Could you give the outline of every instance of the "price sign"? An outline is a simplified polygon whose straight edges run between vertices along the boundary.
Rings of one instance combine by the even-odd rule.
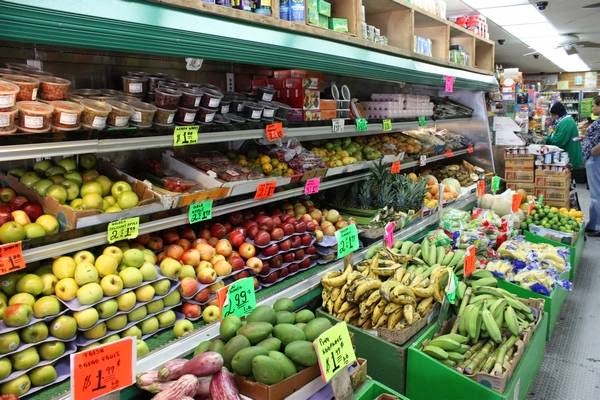
[[[343,133],[345,128],[345,120],[342,118],[338,118],[336,119],[332,119],[332,132],[335,133]]]
[[[392,131],[393,127],[392,128],[392,123],[391,119],[384,119],[382,122],[382,130],[388,132],[388,131]]]
[[[74,400],[91,400],[125,388],[135,383],[136,345],[133,337],[127,337],[120,340],[84,351],[72,354],[70,356],[71,392]]]
[[[426,117],[424,116],[419,116],[418,119],[418,125],[419,127],[423,127],[426,126],[427,122]]]
[[[366,132],[368,129],[368,123],[367,119],[363,118],[358,118],[355,120],[356,130],[358,132]]]
[[[113,243],[121,240],[130,239],[134,239],[138,237],[139,231],[139,217],[132,217],[130,218],[114,221],[108,224],[107,235],[107,239],[108,243]]]
[[[451,93],[454,91],[454,87],[455,77],[451,76],[445,76],[445,92],[450,93]]]
[[[221,315],[222,318],[226,317],[230,315],[235,315],[241,318],[249,315],[256,306],[256,301],[254,285],[254,278],[248,277],[236,281],[229,285],[218,290],[217,297],[219,308],[222,310]]]
[[[359,245],[358,232],[355,224],[351,224],[335,232],[335,236],[337,241],[337,257],[338,259],[342,258],[351,253],[359,249]]]
[[[449,277],[447,284],[445,288],[446,298],[447,298],[449,303],[452,304],[456,304],[457,299],[457,295],[458,279],[454,273],[453,271],[449,271],[450,276]]]
[[[199,126],[176,126],[174,130],[173,141],[173,146],[182,146],[186,145],[197,144],[199,140],[198,130],[199,132]]]
[[[519,193],[514,193],[512,197],[512,212],[515,213],[519,211],[522,199],[522,195]]]
[[[397,160],[399,161],[396,161],[391,164],[390,171],[391,174],[399,174],[401,170],[401,161]]]
[[[22,251],[22,247],[21,242],[17,242],[13,243],[5,244],[0,246],[0,275],[4,275],[26,268],[26,263]]]
[[[321,373],[321,376],[326,383],[330,381],[337,373],[356,361],[356,356],[352,344],[346,323],[340,322],[324,332],[315,339],[313,343],[317,354],[318,362]]]
[[[498,176],[493,176],[491,182],[491,191],[495,194],[499,191],[500,185],[500,177]]]
[[[387,223],[384,228],[384,241],[386,245],[388,248],[392,248],[394,244],[394,232],[396,224],[395,220],[388,223]]]
[[[474,148],[473,144],[469,144],[467,147],[466,151],[469,155],[470,154],[474,153]]]
[[[265,136],[268,141],[273,142],[279,140],[281,140],[284,136],[284,132],[283,123],[281,122],[274,122],[276,123],[267,124],[265,127]]]
[[[320,177],[316,177],[314,178],[308,179],[305,184],[304,193],[305,195],[309,195],[318,193],[320,189]]]
[[[452,149],[446,149],[445,154],[446,157],[449,158],[455,157],[454,156],[454,154]]]
[[[466,252],[464,262],[464,276],[465,278],[470,276],[475,270],[476,253],[473,244],[466,249]]]
[[[196,202],[192,203],[189,207],[188,214],[189,223],[192,224],[198,222],[212,219],[212,212],[213,200],[209,199],[200,202]]]
[[[476,193],[477,197],[482,197],[485,195],[486,187],[485,181],[486,180],[482,179],[478,181],[477,185],[477,189]]]
[[[427,162],[427,156],[425,155],[421,155],[419,158],[419,165],[421,166],[425,166]]]
[[[254,199],[257,200],[261,200],[266,199],[272,197],[275,191],[276,187],[276,181],[272,181],[264,182],[257,185],[257,187]]]

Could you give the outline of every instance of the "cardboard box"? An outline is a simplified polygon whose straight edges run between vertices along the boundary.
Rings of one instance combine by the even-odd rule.
[[[331,99],[321,99],[320,102],[320,110],[323,111],[336,111],[336,101]]]
[[[330,29],[337,32],[347,33],[349,32],[349,28],[348,19],[346,18],[339,18],[333,17],[329,19],[329,29]]]
[[[571,174],[569,171],[561,172],[552,171],[536,170],[535,173],[535,184],[536,188],[544,188],[563,189],[570,190],[571,184]]]
[[[524,183],[533,183],[535,178],[533,169],[531,170],[511,170],[505,169],[505,180],[508,181]]]
[[[318,10],[319,14],[327,17],[331,17],[332,7],[331,3],[328,2],[323,0],[318,0]]]
[[[518,170],[534,170],[535,155],[517,155],[513,154],[505,153],[505,169]]]
[[[537,186],[533,183],[527,183],[517,182],[507,181],[506,184],[507,189],[512,189],[510,190],[516,191],[521,189],[525,191],[528,195],[535,195],[535,186]]]
[[[320,371],[318,365],[304,369],[292,376],[274,385],[267,385],[253,381],[241,376],[235,375],[236,383],[241,394],[256,400],[282,400],[307,384],[320,375]]]
[[[306,22],[307,24],[315,26],[319,26],[319,15],[320,15],[318,11],[318,0],[307,0],[306,5],[307,5],[306,14]]]
[[[543,196],[544,204],[561,208],[561,207],[570,208],[570,189],[560,189],[544,188],[540,188],[536,187],[535,192],[535,197]]]

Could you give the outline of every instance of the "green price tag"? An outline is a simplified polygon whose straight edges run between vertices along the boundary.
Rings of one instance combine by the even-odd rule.
[[[107,239],[108,243],[113,243],[122,240],[131,239],[135,239],[139,234],[139,217],[132,217],[130,218],[124,219],[111,222],[108,224],[107,235]]]
[[[427,125],[427,121],[425,116],[419,116],[418,119],[418,125],[419,127],[423,127]]]
[[[199,126],[176,126],[174,130],[173,139],[173,146],[184,146],[186,145],[197,144],[199,140],[198,137]]]
[[[337,241],[337,257],[338,259],[342,258],[351,253],[359,249],[358,231],[355,224],[351,224],[346,227],[342,229],[335,232],[335,236]]]
[[[450,304],[456,304],[457,297],[458,279],[454,273],[455,272],[450,272],[451,276],[451,279],[448,279],[448,282],[445,288],[446,297],[448,300]]]
[[[324,332],[315,339],[313,343],[317,354],[318,362],[321,374],[325,382],[329,382],[338,372],[356,361],[356,356],[352,344],[346,323],[340,322]]]
[[[188,215],[189,223],[192,224],[198,222],[212,219],[212,212],[213,200],[209,199],[210,200],[206,200],[192,203],[189,207]]]
[[[363,118],[357,118],[355,121],[356,127],[356,131],[359,132],[366,132],[368,129],[368,123],[367,119]]]
[[[544,196],[542,193],[538,198],[538,203],[539,205],[543,205],[544,203]]]
[[[222,318],[226,317],[230,315],[235,315],[241,318],[250,314],[256,307],[256,301],[253,277],[248,277],[236,281],[231,284],[220,289],[217,293],[218,304],[222,311]]]
[[[500,187],[500,177],[498,176],[493,176],[491,180],[491,191],[495,194],[499,191]]]
[[[392,130],[392,123],[391,119],[384,119],[382,122],[382,130],[387,132]]]

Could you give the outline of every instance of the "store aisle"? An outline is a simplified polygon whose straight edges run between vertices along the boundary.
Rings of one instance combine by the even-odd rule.
[[[530,400],[596,400],[600,398],[600,238],[589,238],[586,243],[582,261],[574,282],[575,289],[567,298],[560,318],[551,341],[547,344],[544,362],[528,398]],[[589,192],[581,189],[579,196],[582,209],[587,213],[589,202]]]

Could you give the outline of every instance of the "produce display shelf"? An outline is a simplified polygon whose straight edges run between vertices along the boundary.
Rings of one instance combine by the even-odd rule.
[[[410,400],[403,396],[392,389],[381,383],[375,380],[369,379],[362,384],[354,394],[353,399],[356,400],[369,400],[374,399],[378,396],[382,394],[389,394],[395,396],[399,400]]]
[[[582,227],[577,239],[573,245],[569,245],[537,235],[529,231],[525,231],[525,237],[527,241],[534,243],[545,243],[560,247],[565,247],[569,249],[570,253],[569,262],[570,262],[569,281],[574,282],[576,271],[582,257],[585,244],[585,227]]]

